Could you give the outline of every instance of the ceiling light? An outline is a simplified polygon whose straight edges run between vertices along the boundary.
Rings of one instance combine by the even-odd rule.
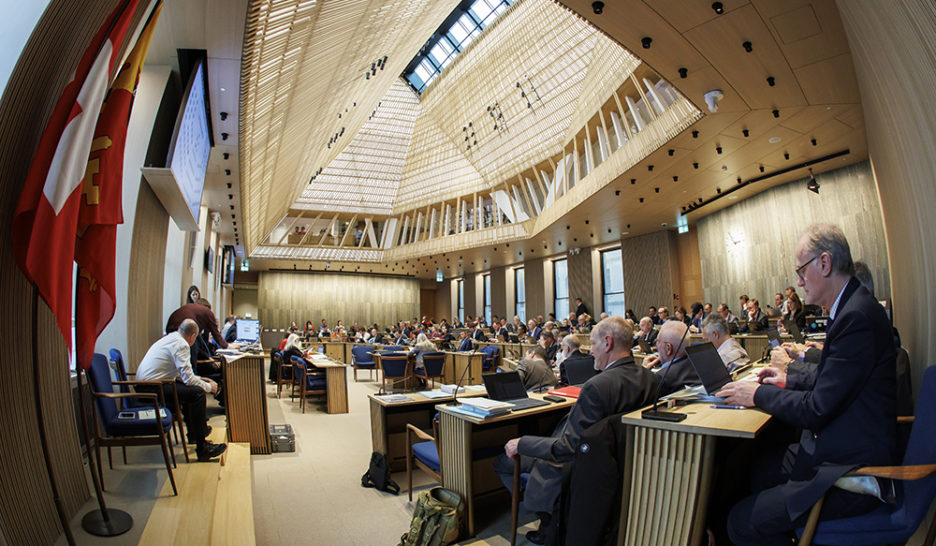
[[[715,13],[720,15],[724,13],[724,7],[722,3],[717,1],[712,4],[712,8],[715,12]]]
[[[742,46],[746,52],[752,52],[752,44],[750,41],[746,41],[742,43]]]
[[[773,136],[774,137],[770,137],[768,140],[769,143],[774,144],[781,142],[781,137]]]
[[[592,3],[592,7],[594,14],[599,15],[603,13],[604,6],[605,6],[604,2],[600,1],[596,1]]]
[[[683,79],[687,78],[688,74],[688,69],[683,67],[678,69],[678,72],[681,78]]]
[[[768,85],[772,87],[775,86],[775,78],[771,76],[770,76],[766,78]]]
[[[641,40],[642,47],[645,49],[650,49],[652,41],[652,37],[643,37]]]

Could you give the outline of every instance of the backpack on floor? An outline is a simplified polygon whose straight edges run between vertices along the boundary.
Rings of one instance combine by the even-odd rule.
[[[384,491],[393,493],[395,495],[399,493],[400,487],[391,478],[391,474],[386,459],[382,453],[377,452],[373,452],[371,458],[368,470],[363,475],[361,479],[361,483],[363,487],[372,487]]]
[[[443,546],[456,542],[461,534],[462,524],[465,507],[459,494],[441,487],[435,487],[430,490],[420,493],[414,511],[409,532],[403,535],[398,546]]]

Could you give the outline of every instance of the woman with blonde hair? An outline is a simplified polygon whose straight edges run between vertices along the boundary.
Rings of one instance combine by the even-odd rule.
[[[425,333],[420,332],[416,338],[416,342],[410,350],[410,355],[415,356],[416,364],[415,368],[423,368],[423,355],[428,352],[432,352],[437,350],[435,344],[429,340]]]

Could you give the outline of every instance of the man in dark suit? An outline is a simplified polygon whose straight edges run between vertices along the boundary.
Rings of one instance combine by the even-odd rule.
[[[541,346],[545,349],[546,357],[546,362],[551,365],[552,365],[555,360],[559,347],[556,341],[554,332],[551,330],[544,329],[540,335]]]
[[[583,302],[581,298],[576,298],[575,301],[576,306],[575,313],[576,317],[580,316],[578,315],[588,314],[587,308]],[[575,322],[572,323],[575,324]]]
[[[653,322],[651,318],[647,316],[640,319],[639,328],[634,337],[634,345],[637,345],[637,341],[642,339],[648,342],[651,347],[655,345],[658,334],[657,330],[653,326]]]
[[[657,385],[652,373],[636,365],[630,351],[633,333],[630,326],[620,317],[610,317],[601,321],[590,333],[591,353],[595,359],[595,368],[603,371],[584,384],[577,403],[549,437],[525,436],[509,440],[505,446],[505,454],[497,457],[494,462],[495,470],[509,489],[512,485],[513,457],[521,457],[521,470],[530,474],[525,493],[524,504],[527,509],[538,513],[541,519],[540,530],[527,533],[527,538],[536,544],[542,544],[554,536],[555,524],[552,514],[561,490],[562,464],[572,459],[579,446],[583,431],[593,424],[613,414],[626,412],[648,404],[655,394]]]
[[[751,299],[748,304],[748,316],[747,327],[749,332],[762,331],[767,330],[769,323],[769,317],[760,308],[758,299]]]
[[[577,370],[594,369],[594,356],[581,352],[578,337],[573,335],[569,335],[564,337],[560,345],[564,358],[559,365],[560,377],[561,384],[570,384],[567,372],[568,369]],[[580,377],[581,373],[576,375]]]
[[[479,323],[475,328],[471,338],[477,341],[488,341],[483,331],[483,326]]]
[[[855,493],[853,478],[842,478],[851,468],[864,465],[885,466],[894,464],[896,409],[895,348],[884,309],[853,276],[854,267],[846,238],[838,227],[827,225],[813,225],[799,241],[796,251],[798,285],[804,288],[807,302],[829,308],[830,324],[816,371],[785,371],[771,366],[760,371],[759,382],[728,383],[718,394],[729,404],[760,408],[784,422],[803,429],[799,443],[789,447],[780,463],[760,468],[754,494],[733,507],[728,519],[728,531],[735,544],[788,544],[793,530],[804,525],[812,505],[826,493],[820,519],[834,519],[865,514],[883,503],[873,494]]]
[[[701,383],[700,379],[686,356],[686,346],[688,345],[687,332],[689,328],[686,324],[678,320],[671,320],[663,323],[659,330],[657,338],[657,355],[650,356],[644,359],[642,365],[648,369],[659,368],[656,373],[660,386],[658,395],[663,396],[681,389],[687,385],[697,385]]]
[[[463,330],[460,335],[461,335],[461,340],[457,349],[457,351],[461,352],[472,351],[472,343],[471,339],[468,334],[467,330]]]

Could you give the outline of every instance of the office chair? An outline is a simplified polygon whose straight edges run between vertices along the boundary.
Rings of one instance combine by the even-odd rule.
[[[445,360],[445,353],[441,352],[428,352],[423,354],[423,362],[424,368],[415,370],[413,374],[427,382],[432,380],[432,386],[434,389],[434,380],[438,379],[442,381],[443,372]]]
[[[375,349],[371,346],[365,345],[356,345],[352,347],[352,365],[354,372],[354,380],[357,381],[357,373],[358,369],[365,369],[371,371],[377,370],[377,366],[371,353]]]
[[[482,371],[487,372],[495,367],[496,360],[499,354],[499,348],[495,345],[488,345],[480,349],[480,352],[483,353],[482,360]]]
[[[805,528],[797,530],[801,545],[808,546],[813,540],[821,544],[836,545],[859,545],[904,543],[914,534],[927,514],[936,494],[936,414],[936,366],[930,366],[925,370],[915,415],[912,419],[913,424],[902,466],[858,468],[847,475],[884,477],[902,481],[902,492],[894,505],[883,505],[865,515],[819,522],[824,496],[816,503],[811,511]],[[936,536],[936,519],[930,525],[924,544],[932,544]]]
[[[407,378],[408,361],[409,357],[407,353],[382,353],[379,358],[382,375],[381,391],[386,393],[386,382],[389,378],[391,382],[391,388],[400,381],[405,381]]]
[[[282,360],[282,351],[274,351],[272,354],[273,361],[277,363],[278,366],[276,378],[277,390],[277,398],[281,398],[281,391],[284,384],[293,384],[293,367],[290,365],[285,365]]]
[[[95,448],[99,475],[104,489],[100,447],[150,445],[161,445],[170,481],[175,495],[178,493],[172,469],[175,465],[174,455],[170,449],[171,439],[167,433],[173,426],[172,417],[162,402],[162,393],[115,393],[107,357],[98,353],[94,353],[91,365],[87,371],[98,420],[98,425],[95,429]],[[118,409],[116,400],[135,397],[148,401],[148,406],[144,407]],[[165,417],[141,418],[139,413],[145,410],[154,410],[159,417],[161,409],[166,413]],[[121,414],[134,414],[133,418],[120,418]],[[109,463],[112,469],[112,461],[109,457]]]
[[[438,482],[442,483],[442,474],[439,449],[437,440],[438,436],[439,421],[437,414],[433,421],[433,432],[431,436],[410,423],[407,423],[407,473],[409,497],[409,501],[412,501],[413,484],[412,479],[412,468],[414,464],[432,477]],[[422,442],[413,443],[414,436]]]
[[[292,356],[293,370],[293,374],[300,388],[300,405],[302,413],[304,413],[306,404],[307,396],[312,395],[327,395],[326,388],[327,384],[324,372],[314,371],[309,370],[309,365],[303,358],[296,356]]]

